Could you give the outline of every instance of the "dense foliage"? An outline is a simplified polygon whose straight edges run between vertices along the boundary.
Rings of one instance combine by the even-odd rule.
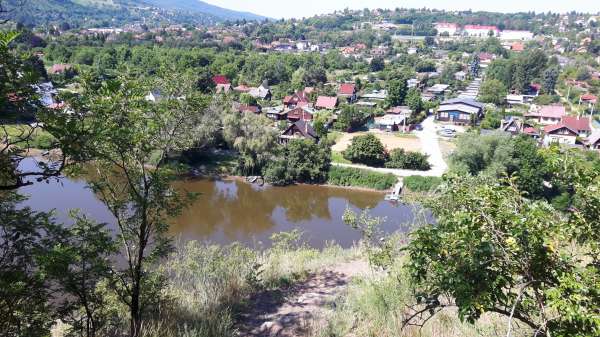
[[[331,185],[361,187],[379,190],[387,190],[394,186],[398,179],[394,175],[374,172],[368,170],[336,166],[332,166],[329,171],[327,183]]]
[[[389,155],[389,159],[385,163],[385,167],[390,168],[425,171],[429,170],[431,166],[428,161],[428,156],[419,152],[407,151],[403,149],[399,148],[391,151]]]
[[[600,330],[599,311],[600,304],[597,230],[599,177],[565,156],[558,158],[556,163],[585,176],[572,176],[576,199],[574,207],[562,215],[545,201],[537,201],[524,197],[520,189],[509,180],[461,177],[450,178],[440,194],[426,203],[438,219],[435,225],[426,226],[415,231],[407,250],[410,260],[408,266],[415,284],[415,293],[419,301],[415,313],[408,321],[422,319],[447,307],[456,306],[461,319],[474,322],[490,311],[508,318],[509,332],[515,320],[546,336],[596,336]],[[572,249],[576,241],[578,248]]]
[[[277,159],[270,162],[264,169],[264,177],[266,181],[274,185],[287,185],[294,182],[305,183],[324,183],[327,179],[327,173],[330,167],[331,159],[331,152],[330,145],[325,140],[317,143],[311,140],[304,140],[296,139],[291,141],[283,147],[282,152]]]
[[[354,137],[350,145],[343,153],[344,158],[354,163],[358,163],[378,167],[383,166],[387,159],[387,155],[381,141],[373,134],[370,133],[365,135]]]

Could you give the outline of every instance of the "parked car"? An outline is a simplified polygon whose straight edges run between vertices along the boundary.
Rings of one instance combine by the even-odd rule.
[[[452,129],[443,129],[439,131],[438,134],[443,137],[453,138],[456,137],[456,131]]]
[[[422,131],[423,130],[423,126],[421,124],[417,124],[414,126],[414,130],[418,131]]]

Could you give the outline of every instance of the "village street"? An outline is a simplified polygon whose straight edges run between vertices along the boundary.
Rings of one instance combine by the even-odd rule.
[[[444,159],[439,143],[439,137],[436,132],[436,125],[434,122],[434,117],[431,116],[424,120],[422,124],[423,130],[415,132],[421,143],[422,152],[429,156],[428,160],[432,168],[428,171],[422,171],[398,169],[394,169],[370,167],[362,165],[338,163],[332,163],[332,165],[346,167],[360,168],[382,173],[391,173],[399,177],[414,176],[433,176],[440,177],[445,173],[448,167]]]

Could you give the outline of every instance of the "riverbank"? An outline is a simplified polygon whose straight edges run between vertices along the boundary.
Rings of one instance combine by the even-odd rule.
[[[311,184],[297,183],[292,185],[284,186],[280,186],[283,188],[291,186],[313,186],[329,188],[335,189],[348,190],[360,192],[364,192],[375,193],[383,195],[388,191],[386,190],[380,190],[372,188],[357,186],[345,186],[329,184]],[[230,175],[225,175],[218,177],[199,177],[196,179],[220,179],[224,181],[236,181],[245,183],[251,185],[257,185],[247,181],[247,177],[242,176]],[[265,184],[264,187],[277,187],[269,184]]]

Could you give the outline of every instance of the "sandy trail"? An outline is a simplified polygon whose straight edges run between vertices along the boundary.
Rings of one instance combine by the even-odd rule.
[[[352,278],[370,273],[367,261],[358,260],[340,264],[322,271],[313,273],[303,282],[297,284],[286,290],[267,291],[259,294],[250,300],[253,304],[251,309],[242,316],[242,322],[239,328],[238,336],[251,336],[270,337],[274,336],[289,337],[295,337],[304,336],[315,320],[319,320],[327,310],[336,296],[344,290]]]

